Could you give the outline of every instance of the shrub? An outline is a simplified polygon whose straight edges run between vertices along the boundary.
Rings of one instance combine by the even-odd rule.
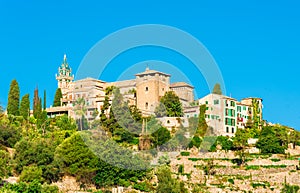
[[[183,165],[179,165],[178,172],[180,174],[184,173],[184,166]]]
[[[234,184],[234,180],[230,178],[229,180],[228,178],[228,182],[232,184]]]
[[[23,170],[20,176],[20,181],[23,182],[33,182],[35,179],[37,182],[41,182],[43,181],[42,174],[42,169],[38,167],[33,165],[34,166],[25,166],[24,165]]]
[[[190,152],[181,152],[181,156],[190,156]]]
[[[59,188],[57,186],[53,185],[43,184],[45,185],[42,185],[41,193],[59,193]]]
[[[297,193],[300,188],[299,186],[295,185],[293,185],[285,184],[282,190],[280,191],[283,193]]]

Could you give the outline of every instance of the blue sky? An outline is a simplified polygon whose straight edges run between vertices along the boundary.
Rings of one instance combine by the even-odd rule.
[[[55,74],[66,52],[69,63],[75,73],[83,58],[92,46],[107,35],[117,30],[134,25],[147,24],[158,24],[169,25],[186,31],[203,43],[213,56],[220,68],[226,85],[226,93],[238,99],[250,96],[255,96],[263,98],[264,108],[264,119],[273,122],[278,122],[299,129],[300,125],[300,75],[300,11],[300,1],[260,1],[256,0],[234,1],[201,1],[197,0],[185,1],[154,0],[148,1],[26,1],[0,0],[0,102],[5,107],[7,103],[7,97],[10,81],[15,78],[19,81],[22,95],[28,93],[32,96],[34,88],[38,85],[41,95],[46,88],[48,106],[52,104],[54,95],[57,85]],[[101,78],[106,81],[115,81],[123,72],[116,66],[123,65],[121,69],[125,69],[144,60],[157,60],[167,62],[183,68],[188,61],[168,50],[150,48],[145,48],[127,51],[111,62]],[[191,81],[195,83],[197,97],[205,96],[209,91],[203,77],[196,77],[190,76]],[[173,81],[186,80],[182,76],[172,76]],[[149,68],[160,69],[158,64],[152,63]],[[123,78],[134,78],[126,74]]]

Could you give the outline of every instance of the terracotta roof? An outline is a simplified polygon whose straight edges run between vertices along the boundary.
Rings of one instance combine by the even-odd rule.
[[[155,70],[151,70],[147,68],[145,71],[134,75],[137,76],[149,74],[157,74],[155,73],[161,74],[167,76],[171,76],[171,75],[161,72]]]
[[[169,86],[172,87],[189,87],[194,88],[194,87],[185,82],[177,82],[173,83]]]

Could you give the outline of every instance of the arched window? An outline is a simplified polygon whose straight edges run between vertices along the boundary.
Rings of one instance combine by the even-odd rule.
[[[148,109],[148,102],[145,103],[145,108]]]

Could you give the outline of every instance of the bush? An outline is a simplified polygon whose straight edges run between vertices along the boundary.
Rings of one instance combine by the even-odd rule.
[[[57,187],[58,186],[45,184],[42,186],[41,193],[59,193],[59,188]]]
[[[228,182],[232,184],[234,184],[234,180],[232,179],[228,179]]]
[[[23,170],[20,176],[20,181],[23,182],[32,182],[34,181],[41,182],[43,181],[42,174],[42,169],[36,166],[24,166]]]
[[[183,165],[179,165],[178,172],[179,174],[183,174],[184,172],[184,166]]]
[[[137,183],[133,185],[134,189],[146,192],[150,192],[151,190],[151,188],[149,184],[145,182],[140,182],[142,183]]]
[[[297,193],[300,188],[299,186],[295,185],[293,185],[285,184],[282,190],[280,191],[283,193]]]
[[[181,154],[180,152],[181,156],[190,156],[190,152],[181,152]]]

